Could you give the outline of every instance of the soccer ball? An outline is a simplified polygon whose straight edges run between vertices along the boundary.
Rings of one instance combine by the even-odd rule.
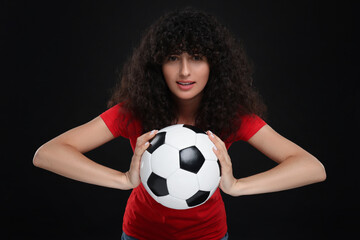
[[[177,124],[161,129],[151,141],[149,146],[143,155],[141,160],[140,175],[142,183],[149,194],[159,203],[169,208],[176,209],[188,209],[205,203],[212,195],[218,187],[221,175],[219,162],[212,149],[214,145],[203,131],[193,126],[181,124]]]

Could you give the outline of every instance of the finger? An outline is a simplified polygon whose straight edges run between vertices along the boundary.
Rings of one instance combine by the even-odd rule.
[[[224,152],[214,148],[213,151],[218,159],[222,168],[227,167],[228,163],[226,154]]]
[[[218,137],[210,131],[208,131],[208,133],[209,137],[214,144],[213,151],[219,160],[220,164],[222,168],[226,168],[231,167],[232,164],[231,161],[230,157],[229,157],[225,143]]]
[[[207,130],[207,133],[210,139],[213,143],[215,146],[215,150],[227,150],[225,143],[217,136],[209,130],[208,132]]]
[[[210,134],[212,134],[210,131],[209,135],[211,136],[209,136],[214,145],[213,150],[213,151],[218,159],[219,159],[221,166],[224,159],[224,154],[223,156],[224,151],[227,151],[226,148],[224,150],[223,148],[219,142],[217,138],[216,140],[216,136]]]
[[[141,156],[144,152],[149,146],[149,140],[150,140],[157,134],[158,130],[153,130],[151,131],[146,133],[139,137],[138,138],[136,144],[135,153],[137,156]]]
[[[145,133],[139,137],[137,138],[136,143],[140,145],[142,145],[146,143],[148,141],[155,136],[158,131],[159,130],[152,130],[152,131]]]

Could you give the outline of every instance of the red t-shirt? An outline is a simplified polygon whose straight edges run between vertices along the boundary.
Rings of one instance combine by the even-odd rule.
[[[215,192],[209,200],[203,204],[194,208],[183,210],[176,210],[165,207],[155,201],[147,192],[141,183],[137,188],[133,189],[127,203],[123,220],[123,231],[128,235],[140,239],[182,239],[190,239],[217,240],[222,238],[227,232],[226,214],[224,205],[219,188]],[[123,108],[121,103],[109,109],[100,115],[104,122],[115,137],[121,136],[129,139],[133,150],[135,149],[137,139],[142,133],[142,129],[141,122],[132,117],[130,113]],[[239,129],[231,139],[231,141],[225,141],[227,148],[234,142],[240,140],[247,141],[261,128],[266,124],[262,119],[255,115],[242,116],[241,125]]]

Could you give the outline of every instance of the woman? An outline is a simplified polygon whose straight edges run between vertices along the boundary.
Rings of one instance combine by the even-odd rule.
[[[154,201],[140,182],[139,172],[141,157],[149,145],[149,141],[156,135],[157,130],[166,126],[180,123],[194,125],[204,129],[215,146],[213,150],[220,162],[222,175],[219,187],[224,193],[235,196],[264,193],[285,190],[325,180],[326,174],[323,166],[316,158],[303,149],[280,135],[262,120],[265,108],[259,96],[252,86],[251,70],[243,48],[230,32],[211,15],[192,9],[186,9],[166,14],[149,27],[142,39],[139,46],[124,66],[120,83],[115,89],[107,111],[86,124],[70,130],[44,144],[36,152],[33,162],[37,166],[67,177],[88,183],[125,190],[133,189],[127,204],[123,224],[123,239],[228,239],[225,209],[219,189],[213,195],[205,204],[186,210],[169,209]],[[278,164],[273,169],[245,178],[235,179],[233,175],[232,162],[227,150],[232,143],[239,140],[246,141]],[[83,154],[119,136],[128,138],[134,151],[128,171],[124,173],[98,164],[84,156]]]

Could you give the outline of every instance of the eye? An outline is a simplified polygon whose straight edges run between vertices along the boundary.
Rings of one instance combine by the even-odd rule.
[[[177,56],[173,55],[170,56],[166,59],[169,61],[175,61],[179,58]]]
[[[201,55],[197,54],[193,55],[193,60],[197,61],[201,61],[203,59]]]

